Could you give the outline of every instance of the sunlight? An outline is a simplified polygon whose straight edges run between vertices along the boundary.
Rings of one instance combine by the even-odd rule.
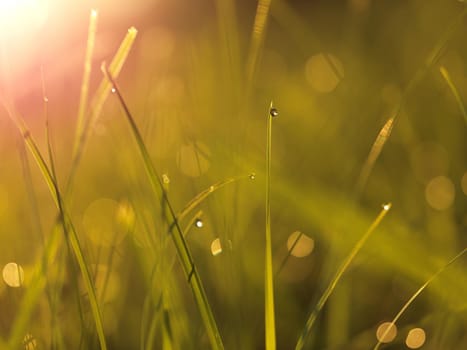
[[[16,288],[21,287],[24,281],[24,272],[23,268],[19,265],[13,262],[9,262],[11,263],[6,264],[3,269],[3,279],[6,284],[11,287]]]
[[[2,27],[2,31],[20,30],[29,29],[35,29],[42,24],[46,16],[46,5],[44,0],[0,0],[0,24]]]
[[[376,333],[377,340],[383,343],[388,343],[392,342],[395,338],[397,334],[397,329],[396,325],[395,325],[390,322],[384,322],[378,327]]]

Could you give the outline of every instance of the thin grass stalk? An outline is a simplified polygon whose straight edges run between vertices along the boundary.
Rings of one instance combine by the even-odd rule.
[[[319,314],[337,285],[355,257],[365,243],[381,222],[391,208],[391,204],[384,204],[382,210],[370,226],[366,232],[357,242],[349,254],[344,260],[317,303],[308,316],[304,329],[301,334],[296,345],[295,350],[302,350],[306,345],[312,328]]]
[[[84,62],[83,69],[83,77],[81,86],[80,99],[78,110],[77,122],[76,127],[76,135],[81,135],[83,131],[84,125],[84,120],[87,107],[89,91],[90,79],[91,72],[92,68],[92,60],[94,48],[97,27],[98,17],[98,10],[92,9],[90,13],[89,22],[87,43]],[[73,154],[77,153],[78,141],[79,139],[77,138],[74,145]]]
[[[106,77],[112,86],[119,101],[124,111],[126,118],[130,125],[132,133],[135,139],[143,160],[144,165],[153,191],[160,198],[165,198],[166,204],[168,209],[167,214],[167,220],[170,224],[169,232],[172,238],[181,262],[185,275],[190,286],[207,332],[211,345],[212,349],[223,349],[224,347],[210,306],[198,271],[194,262],[190,251],[185,240],[174,210],[166,194],[164,194],[164,186],[161,179],[152,162],[137,125],[128,108],[115,81],[107,67],[103,64],[102,69]]]
[[[57,184],[50,169],[47,165],[32,136],[21,118],[15,117],[10,108],[5,104],[9,116],[23,136],[23,139],[37,164],[47,185],[61,217],[61,220],[65,234],[70,243],[71,247],[76,259],[82,275],[86,290],[88,293],[91,310],[95,324],[100,345],[102,350],[107,349],[103,327],[101,314],[97,299],[95,288],[83,254],[79,240],[71,220],[69,217],[65,207]]]
[[[274,299],[274,279],[273,274],[272,251],[271,224],[270,202],[271,182],[271,167],[272,145],[272,119],[278,114],[273,107],[273,103],[271,101],[267,122],[267,134],[266,157],[266,192],[265,207],[266,211],[265,226],[265,291],[265,336],[266,350],[276,350],[275,320]]]
[[[383,339],[384,340],[386,338],[390,331],[395,325],[395,324],[400,318],[403,314],[413,302],[428,286],[430,284],[443,272],[451,265],[461,258],[467,251],[467,248],[465,248],[454,257],[446,264],[435,273],[415,292],[403,306],[393,319],[382,335],[379,339]],[[378,350],[382,344],[381,340],[379,340],[373,349],[374,350]]]
[[[454,83],[451,78],[449,73],[445,67],[441,65],[440,70],[440,72],[450,89],[453,94],[461,112],[463,117],[466,124],[467,126],[467,112],[463,100],[459,91]]]
[[[29,287],[27,288],[18,311],[18,315],[13,322],[8,342],[8,347],[0,347],[3,349],[19,349],[25,335],[36,303],[38,299],[46,287],[46,272],[48,268],[53,262],[59,249],[60,237],[62,223],[58,217],[50,235],[45,244],[44,251],[32,274],[31,283]]]
[[[72,157],[72,163],[68,180],[65,189],[65,194],[68,201],[70,201],[73,187],[74,177],[76,174],[76,170],[80,162],[89,134],[93,129],[100,114],[103,106],[111,90],[111,86],[107,79],[103,78],[96,92],[90,107],[90,117],[84,121],[82,131],[75,134],[75,142],[74,153]],[[137,36],[137,30],[132,26],[127,33],[109,66],[109,70],[113,76],[117,77],[119,74]]]

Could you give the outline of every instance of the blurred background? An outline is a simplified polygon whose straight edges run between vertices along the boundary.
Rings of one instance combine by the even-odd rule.
[[[272,100],[280,115],[273,120],[271,199],[278,349],[293,349],[309,314],[342,261],[388,201],[393,206],[341,280],[313,329],[309,349],[371,349],[384,332],[384,322],[390,321],[418,288],[467,245],[467,118],[461,106],[467,92],[467,59],[465,3],[454,0],[272,0],[263,40],[256,47],[254,29],[257,1],[181,0],[0,1],[0,92],[2,101],[11,101],[30,129],[42,152],[47,155],[47,120],[58,182],[63,191],[70,172],[90,13],[95,8],[99,13],[90,87],[91,97],[102,79],[101,62],[110,62],[130,26],[139,33],[117,82],[142,134],[157,170],[163,175],[171,202],[178,213],[194,196],[218,182],[233,177],[237,180],[214,191],[182,223],[227,349],[264,349],[264,254],[266,122]],[[70,212],[94,276],[110,349],[162,348],[158,300],[162,292],[170,295],[163,311],[169,315],[174,349],[202,349],[210,347],[204,328],[171,242],[166,242],[167,227],[162,218],[163,206],[153,197],[141,158],[117,99],[111,95],[89,137],[76,177]],[[4,273],[0,289],[0,336],[7,340],[32,273],[44,253],[44,245],[58,214],[44,181],[21,136],[3,108],[0,112],[0,263]],[[466,258],[462,258],[441,273],[415,301],[384,340],[386,349],[462,349],[467,347],[467,289]],[[97,348],[89,306],[65,241],[47,278],[53,299],[43,296],[37,301],[24,348]],[[378,135],[389,135],[373,167],[364,166]],[[459,98],[440,72],[441,66],[448,72]],[[149,347],[149,328],[154,323],[154,345]]]

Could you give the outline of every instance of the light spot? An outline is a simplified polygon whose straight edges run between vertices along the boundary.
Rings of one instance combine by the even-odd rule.
[[[397,328],[395,324],[391,324],[391,322],[384,322],[377,328],[376,335],[377,340],[381,342],[382,343],[389,343],[393,341],[397,335]]]
[[[86,209],[83,216],[83,226],[89,240],[97,246],[111,247],[120,243],[124,238],[130,227],[134,223],[135,215],[130,204],[125,202],[119,203],[112,199],[104,198],[100,198],[91,203]]]
[[[212,241],[211,246],[211,252],[213,256],[216,256],[222,253],[222,246],[219,238],[216,238],[216,239]]]
[[[116,91],[115,87],[112,87],[111,89],[111,93],[116,93]]]
[[[462,190],[465,195],[467,195],[467,172],[465,172],[463,176],[462,175],[461,184]]]
[[[417,349],[423,346],[426,340],[426,335],[425,331],[421,328],[415,328],[410,330],[408,334],[405,342],[408,348],[413,349]]]
[[[455,189],[454,185],[450,179],[444,176],[439,176],[432,179],[428,184],[425,189],[425,197],[428,204],[433,208],[437,210],[446,210],[453,204],[455,196]]]
[[[309,58],[305,67],[305,75],[308,82],[314,90],[323,93],[329,93],[335,89],[344,75],[344,71],[342,63],[333,55],[330,54],[320,53]]]
[[[13,262],[9,262],[11,263],[6,264],[3,269],[3,279],[6,284],[11,287],[17,288],[22,286],[24,281],[24,271],[22,267],[18,264]]]
[[[192,177],[197,177],[205,173],[209,169],[210,165],[210,161],[211,153],[208,147],[204,144],[200,142],[191,142],[193,143],[186,144],[181,147],[178,153],[177,161],[179,169],[186,175]]]
[[[167,185],[170,184],[170,179],[168,175],[167,174],[163,174],[162,177],[163,184]]]
[[[255,173],[251,173],[250,175],[249,173],[249,179],[254,180],[256,178],[256,174]]]
[[[195,221],[195,226],[199,228],[202,228],[204,225],[203,221],[199,218],[198,217]]]
[[[314,240],[308,236],[304,234],[299,231],[294,231],[289,237],[287,241],[287,248],[291,255],[299,258],[304,257],[310,255],[314,248]]]

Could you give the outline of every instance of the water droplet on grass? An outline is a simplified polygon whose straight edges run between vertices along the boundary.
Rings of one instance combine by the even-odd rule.
[[[270,115],[273,117],[277,117],[279,114],[278,110],[274,107],[271,107],[270,110]]]
[[[391,203],[386,203],[382,205],[382,208],[387,211],[390,210],[390,209],[392,205]]]
[[[199,218],[198,217],[195,221],[195,226],[199,228],[202,228],[204,225],[203,221]]]
[[[116,90],[113,86],[111,89],[111,93],[116,93]]]
[[[249,179],[254,180],[256,178],[256,174],[254,172],[249,175]]]

